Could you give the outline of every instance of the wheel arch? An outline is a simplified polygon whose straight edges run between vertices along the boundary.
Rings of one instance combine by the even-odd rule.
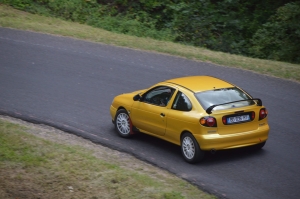
[[[117,110],[118,111],[122,109],[126,110],[127,112],[127,109],[123,106],[119,106]]]
[[[189,130],[183,130],[180,135],[180,146],[181,144],[182,137],[184,133],[188,133],[194,136]],[[199,144],[199,143],[198,142],[198,144]]]
[[[181,143],[182,137],[184,133],[188,133],[192,135],[194,137],[198,144],[201,149],[201,145],[196,138],[193,133],[189,130],[183,130],[180,135],[180,139],[179,146],[181,146]]]

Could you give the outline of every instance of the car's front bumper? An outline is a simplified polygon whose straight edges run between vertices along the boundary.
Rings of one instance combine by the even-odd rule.
[[[115,116],[117,111],[117,109],[111,105],[110,108],[110,114],[112,118],[112,122],[114,123]]]
[[[267,123],[266,125],[259,127],[257,130],[239,133],[223,135],[217,134],[218,133],[212,134],[205,134],[207,135],[198,134],[194,135],[194,136],[200,145],[201,150],[218,150],[243,147],[258,144],[267,140],[268,139],[269,127]]]

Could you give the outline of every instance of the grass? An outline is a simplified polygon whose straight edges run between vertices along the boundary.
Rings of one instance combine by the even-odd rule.
[[[132,157],[120,158],[120,153],[104,147],[90,143],[86,140],[77,137],[63,132],[59,135],[52,131],[43,128],[30,126],[22,124],[13,123],[9,120],[1,118],[0,123],[0,174],[1,178],[0,185],[0,198],[88,198],[92,199],[103,198],[154,198],[176,199],[189,198],[215,198],[213,195],[206,194],[187,182],[169,173],[142,162]],[[86,147],[92,145],[94,147]]]
[[[212,51],[202,48],[178,44],[172,42],[160,41],[148,38],[143,38],[114,33],[82,24],[65,21],[60,19],[41,16],[20,11],[4,5],[0,5],[0,26],[18,29],[38,32],[65,36],[113,45],[168,54],[194,60],[213,63],[226,66],[244,69],[263,74],[295,81],[300,82],[300,65],[274,61],[257,59],[251,58],[219,52]]]

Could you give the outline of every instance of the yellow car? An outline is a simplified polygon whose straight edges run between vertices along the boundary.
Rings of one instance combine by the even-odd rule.
[[[268,138],[269,128],[267,117],[268,113],[261,100],[257,98],[253,98],[246,92],[235,85],[214,77],[208,76],[192,76],[173,79],[158,83],[148,89],[133,92],[119,95],[114,98],[110,108],[110,113],[117,132],[122,137],[126,138],[132,136],[135,132],[140,132],[163,139],[180,146],[184,159],[190,163],[195,163],[202,160],[206,151],[214,152],[218,150],[250,146],[253,145],[258,148],[262,148],[265,144]]]

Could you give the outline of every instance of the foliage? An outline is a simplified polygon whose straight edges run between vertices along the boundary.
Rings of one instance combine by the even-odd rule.
[[[89,25],[96,27],[102,28],[109,31],[126,34],[141,37],[148,37],[160,40],[171,41],[175,38],[170,29],[165,29],[157,30],[155,27],[155,23],[144,18],[144,16],[148,14],[146,13],[141,12],[134,16],[130,15],[125,16],[119,15],[112,17],[114,16],[105,16],[98,18],[92,18],[87,20],[86,23]]]
[[[297,7],[298,3],[291,0],[279,0],[275,1],[269,0],[226,0],[222,1],[210,0],[166,0],[164,1],[152,0],[52,0],[0,0],[2,2],[10,5],[16,8],[30,12],[44,15],[57,17],[97,27],[103,28],[110,31],[142,37],[148,37],[161,40],[173,41],[191,45],[205,47],[213,50],[264,58],[289,61],[299,63],[299,59],[294,56],[300,52],[296,42],[290,45],[291,41],[299,37],[297,15]],[[275,39],[277,44],[270,44]],[[285,15],[290,17],[283,18]],[[291,10],[294,14],[292,17]]]
[[[253,56],[257,57],[291,62],[300,63],[300,13],[300,0],[299,2],[289,3],[279,8],[278,9],[275,15],[272,16],[268,22],[263,25],[263,27],[256,32],[253,37],[253,45],[251,49],[252,50]]]
[[[241,54],[248,55],[249,40],[259,27],[262,24],[266,22],[270,15],[274,13],[276,8],[281,2],[274,3],[270,1],[262,1],[254,0],[250,1],[230,0],[226,1],[192,1],[188,3],[182,4],[181,8],[178,11],[176,20],[174,20],[174,28],[180,32],[180,36],[176,38],[179,41],[190,43],[197,46],[203,46],[215,50],[237,54]]]

